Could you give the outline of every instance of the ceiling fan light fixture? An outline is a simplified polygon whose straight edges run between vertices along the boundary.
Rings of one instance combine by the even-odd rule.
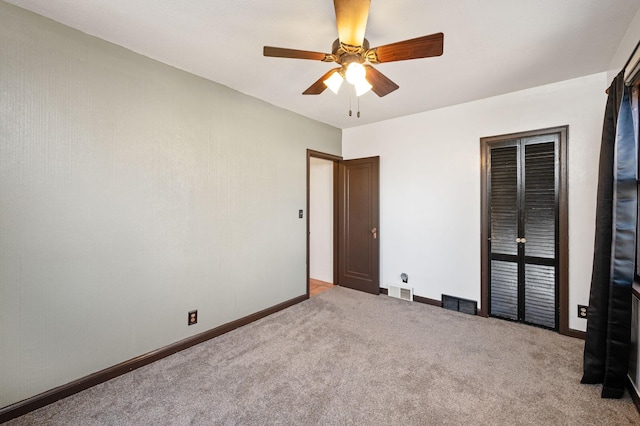
[[[356,93],[356,96],[360,96],[368,92],[373,86],[366,80],[366,69],[361,63],[357,62],[352,62],[348,64],[345,73],[345,77],[348,82],[353,85]]]
[[[362,80],[355,83],[354,85],[356,96],[360,96],[366,93],[370,90],[371,90],[372,86],[367,80],[363,78]]]
[[[342,84],[342,80],[346,79],[353,87],[358,97],[371,90],[379,97],[386,96],[400,87],[371,65],[439,56],[443,54],[444,33],[440,32],[371,48],[369,42],[364,36],[368,18],[371,0],[334,0],[334,5],[338,38],[333,42],[331,54],[312,51],[267,46],[263,47],[263,55],[269,57],[294,58],[336,63],[339,67],[326,72],[301,94],[306,95],[319,95],[329,87],[336,95]]]
[[[333,72],[330,77],[323,81],[323,82],[334,94],[338,94],[338,92],[342,84],[344,79],[343,78],[340,74],[339,72]]]
[[[352,62],[348,64],[346,69],[345,74],[346,79],[350,84],[355,85],[362,81],[366,81],[365,76],[366,78],[366,70],[362,64],[358,62]]]

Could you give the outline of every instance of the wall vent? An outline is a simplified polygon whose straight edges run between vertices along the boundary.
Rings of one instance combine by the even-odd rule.
[[[388,295],[392,297],[398,298],[404,300],[413,301],[413,288],[404,287],[389,285],[388,291]]]
[[[443,308],[456,311],[473,315],[477,315],[477,301],[470,300],[447,295],[442,294],[442,306]]]

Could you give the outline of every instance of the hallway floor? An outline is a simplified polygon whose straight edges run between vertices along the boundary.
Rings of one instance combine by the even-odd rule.
[[[334,285],[330,283],[310,278],[309,282],[310,290],[310,297],[312,297],[334,287]]]

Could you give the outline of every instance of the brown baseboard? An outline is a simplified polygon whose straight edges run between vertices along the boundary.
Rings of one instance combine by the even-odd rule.
[[[0,409],[0,424],[72,395],[131,371],[213,338],[260,319],[308,299],[309,295],[302,295],[250,315],[201,333],[148,353],[97,372],[16,403]]]
[[[441,301],[434,299],[433,299],[415,295],[413,297],[415,302],[417,302],[434,306],[441,307],[442,307],[442,305]]]
[[[418,296],[414,294],[412,299],[416,302],[441,307],[441,301],[424,297]],[[388,289],[386,288],[380,288],[380,294],[388,295]]]
[[[561,333],[568,336],[585,340],[586,336],[586,332],[581,331],[573,329],[567,329],[569,330],[565,333]]]

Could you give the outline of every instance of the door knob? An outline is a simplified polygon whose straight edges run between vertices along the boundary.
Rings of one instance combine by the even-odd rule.
[[[372,234],[374,239],[378,238],[377,237],[377,228],[374,227],[371,231]]]

